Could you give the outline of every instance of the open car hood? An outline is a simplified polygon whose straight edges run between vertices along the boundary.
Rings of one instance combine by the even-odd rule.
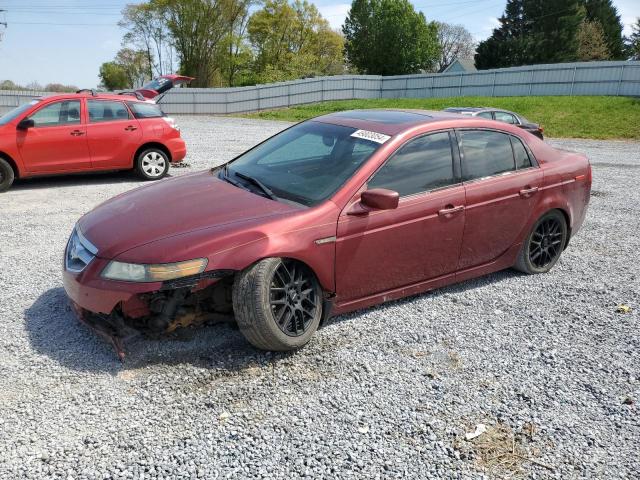
[[[135,92],[140,94],[147,99],[153,99],[158,96],[179,85],[188,84],[195,78],[191,77],[171,74],[169,75],[163,75],[154,79],[135,91]]]

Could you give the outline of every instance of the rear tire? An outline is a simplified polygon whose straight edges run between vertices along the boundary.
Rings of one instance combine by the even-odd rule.
[[[292,260],[276,258],[269,258],[260,261],[236,275],[232,295],[235,318],[242,333],[252,345],[262,350],[285,351],[297,349],[307,344],[317,329],[322,316],[322,290],[315,276],[308,267]]]
[[[158,180],[164,177],[168,173],[170,163],[167,154],[159,148],[152,147],[142,151],[136,159],[135,170],[138,175],[145,180]]]
[[[0,157],[0,192],[4,192],[10,188],[14,181],[15,175],[13,170],[11,166],[7,161]]]
[[[523,243],[516,262],[514,266],[515,269],[528,274],[536,274],[548,272],[557,262],[566,244],[568,232],[568,228],[564,215],[558,210],[551,210],[538,219],[531,231]]]

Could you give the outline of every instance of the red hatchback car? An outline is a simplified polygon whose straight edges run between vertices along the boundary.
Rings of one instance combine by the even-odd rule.
[[[134,92],[125,95],[97,94],[90,90],[74,94],[58,95],[36,99],[13,110],[0,117],[0,192],[8,189],[16,178],[23,178],[45,175],[134,169],[143,179],[154,180],[162,178],[168,171],[170,162],[179,162],[186,156],[186,146],[174,121],[165,115],[157,104]]]
[[[125,193],[104,203],[78,220],[65,251],[64,286],[82,319],[112,341],[123,358],[122,338],[132,331],[163,332],[233,313],[242,332],[255,347],[273,350],[291,350],[305,345],[324,318],[410,295],[511,267],[530,274],[548,272],[584,221],[590,194],[591,167],[584,155],[555,149],[517,127],[494,121],[439,112],[371,110],[335,113],[300,123],[274,136],[225,165]],[[162,202],[169,214],[152,217],[147,212]]]

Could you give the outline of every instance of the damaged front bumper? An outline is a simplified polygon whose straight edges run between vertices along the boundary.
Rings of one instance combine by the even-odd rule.
[[[231,290],[235,270],[214,270],[191,276],[163,282],[141,283],[106,280],[99,276],[107,261],[96,257],[83,272],[75,273],[65,270],[63,276],[64,287],[80,320],[107,340],[114,348],[121,362],[125,359],[124,340],[138,333],[155,336],[172,332],[178,328],[230,320],[232,313]]]

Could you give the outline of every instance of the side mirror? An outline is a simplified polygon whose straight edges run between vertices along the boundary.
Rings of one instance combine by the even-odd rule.
[[[25,130],[29,128],[33,128],[35,126],[35,122],[34,120],[29,118],[24,119],[18,123],[17,128],[17,129],[21,130]]]
[[[364,191],[361,195],[361,199],[360,202],[355,204],[348,214],[355,215],[361,215],[366,214],[371,210],[390,210],[398,207],[399,200],[399,196],[398,192],[386,189],[379,188]]]

